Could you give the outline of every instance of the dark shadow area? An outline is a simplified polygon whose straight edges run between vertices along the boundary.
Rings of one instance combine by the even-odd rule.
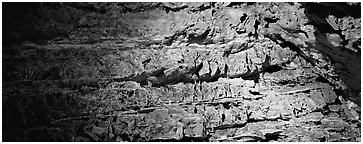
[[[359,4],[354,4],[350,5],[345,2],[327,2],[315,3],[308,2],[304,3],[301,3],[306,9],[307,7],[306,12],[309,13],[313,13],[318,16],[324,18],[325,18],[329,15],[335,15],[335,16],[340,18],[346,16],[351,16],[355,18],[361,18],[361,14],[360,9],[361,11],[361,5]]]
[[[28,2],[4,2],[3,5],[2,16],[3,14],[3,45],[5,45],[20,42],[24,40],[29,40],[38,43],[43,43],[47,40],[58,37],[67,37],[71,32],[77,24],[79,20],[81,15],[70,7],[68,5],[71,3],[50,3]]]
[[[338,18],[342,18],[350,16],[354,18],[361,18],[361,3],[355,4],[350,5],[346,3],[338,3],[301,3],[306,9],[305,15],[306,14],[310,24],[314,25],[316,28],[315,35],[327,33],[335,33],[339,35],[343,40],[342,45],[344,46],[348,44],[349,40],[350,39],[346,39],[346,36],[342,35],[342,30],[335,30],[325,19],[332,15]],[[359,52],[348,51],[348,49],[342,48],[332,48],[329,50],[325,50],[324,48],[328,49],[328,46],[324,45],[324,47],[320,48],[315,48],[322,53],[326,53],[326,59],[330,59],[334,62],[345,63],[355,63],[355,65],[343,66],[343,68],[336,72],[339,76],[347,85],[349,89],[343,89],[344,94],[345,98],[347,98],[353,101],[359,105],[361,105],[360,100],[360,81],[361,83],[360,74],[360,49],[358,48],[356,43],[353,43],[353,47],[357,48]],[[317,80],[322,82],[327,81],[326,79],[318,78]],[[341,59],[350,60],[355,60],[349,62],[345,61],[341,61]],[[317,42],[322,41],[327,41],[324,39],[318,39]]]
[[[261,141],[263,142],[267,142],[272,141],[270,140],[276,141],[283,136],[279,134],[282,132],[277,132],[273,133],[269,133],[265,134],[265,139]]]
[[[267,67],[265,70],[265,72],[271,73],[279,71],[283,69],[281,66],[275,65],[274,65]]]

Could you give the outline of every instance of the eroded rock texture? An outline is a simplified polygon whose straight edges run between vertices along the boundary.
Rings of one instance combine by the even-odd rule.
[[[270,141],[306,141],[310,142],[343,141],[360,141],[361,134],[360,71],[361,30],[360,3],[179,3],[4,3],[2,73],[3,141]]]

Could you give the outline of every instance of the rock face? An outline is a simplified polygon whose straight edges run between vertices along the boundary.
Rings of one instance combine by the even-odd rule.
[[[3,132],[4,141],[261,141],[265,142],[284,141],[324,142],[329,141],[360,141],[361,134],[360,63],[360,3],[207,3],[50,3],[18,4],[4,3],[3,64]],[[332,13],[326,13],[325,9],[330,9]]]

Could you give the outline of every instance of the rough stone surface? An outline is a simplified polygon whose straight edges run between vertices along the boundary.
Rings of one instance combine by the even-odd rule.
[[[100,142],[141,141],[154,142],[183,141],[280,142],[354,142],[361,141],[360,64],[360,3],[235,3],[211,2],[197,3],[193,2],[151,3],[50,3],[16,4],[4,3],[3,62],[2,96],[3,120],[3,141],[95,141]]]

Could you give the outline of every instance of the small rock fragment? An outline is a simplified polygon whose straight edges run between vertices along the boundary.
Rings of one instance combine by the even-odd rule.
[[[322,119],[324,115],[320,112],[312,112],[314,113],[310,113],[302,117],[301,118],[303,122],[318,122],[322,120],[320,119]]]

